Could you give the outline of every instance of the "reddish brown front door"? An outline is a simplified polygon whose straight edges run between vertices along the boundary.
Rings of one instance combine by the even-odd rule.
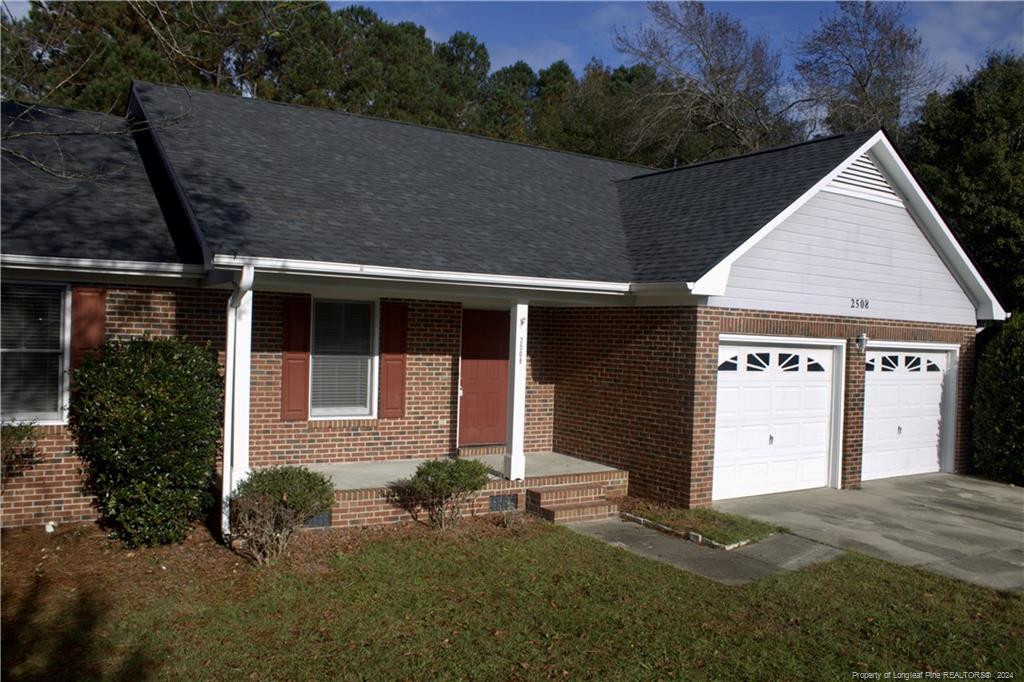
[[[509,354],[509,313],[505,311],[473,310],[466,308],[463,312],[461,373],[461,392],[459,422],[459,445],[503,444],[506,440]]]

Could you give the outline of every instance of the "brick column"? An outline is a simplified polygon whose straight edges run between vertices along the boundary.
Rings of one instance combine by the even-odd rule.
[[[717,374],[720,320],[717,310],[701,306],[695,309],[696,320],[692,374],[693,387],[691,411],[686,417],[690,423],[688,442],[683,446],[690,452],[686,506],[690,508],[710,506],[712,497],[713,462],[714,457],[717,389]]]
[[[865,375],[865,352],[857,348],[856,339],[848,339],[846,347],[845,387],[843,425],[843,443],[841,481],[841,488],[859,488],[861,483],[863,443],[863,430]]]

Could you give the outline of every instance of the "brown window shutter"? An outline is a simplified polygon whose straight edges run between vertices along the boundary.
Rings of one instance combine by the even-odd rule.
[[[72,287],[72,289],[70,359],[72,367],[76,367],[84,355],[99,348],[105,339],[106,290],[93,287]]]
[[[311,300],[309,296],[288,296],[283,303],[283,333],[281,379],[281,420],[307,420],[309,407],[310,333]]]
[[[384,302],[381,306],[381,327],[382,331],[380,365],[380,418],[401,418],[405,416],[405,392],[407,341],[408,305],[403,302]]]

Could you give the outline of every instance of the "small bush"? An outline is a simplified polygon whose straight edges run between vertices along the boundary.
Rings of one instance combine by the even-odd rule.
[[[37,457],[37,446],[36,442],[37,430],[35,422],[11,422],[0,425],[0,454],[2,454],[2,475],[6,477],[22,467],[34,463]]]
[[[987,477],[1024,486],[1024,313],[1013,316],[989,342],[979,359],[974,398],[974,467],[977,472]]]
[[[334,501],[334,490],[331,481],[322,474],[300,467],[286,466],[253,471],[238,487],[231,501],[232,534],[242,542],[239,549],[257,563],[264,564],[271,562],[283,553],[292,534],[313,516],[330,509]]]
[[[483,464],[475,460],[467,459],[438,459],[421,463],[413,476],[403,484],[403,493],[414,501],[427,512],[430,523],[435,527],[445,529],[453,525],[459,517],[465,504],[472,495],[486,485],[489,477],[489,469]]]
[[[221,430],[222,384],[215,355],[208,346],[198,346],[179,338],[129,340],[107,343],[97,352],[86,357],[72,373],[70,428],[86,470],[90,492],[106,525],[129,546],[182,541],[195,520],[202,518],[213,501],[215,462]]]

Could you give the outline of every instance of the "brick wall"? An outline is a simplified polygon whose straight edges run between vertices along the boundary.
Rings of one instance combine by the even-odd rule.
[[[37,441],[37,456],[36,461],[15,467],[3,481],[2,508],[2,523],[4,527],[42,524],[51,521],[63,523],[95,519],[90,496],[83,494],[82,462],[73,453],[73,443],[65,426],[40,426]],[[106,325],[108,339],[124,339],[135,336],[185,336],[198,342],[210,342],[223,364],[226,292],[185,288],[169,289],[150,287],[108,287]]]
[[[556,309],[554,321],[554,400],[553,449],[630,471],[630,493],[688,506],[708,506],[711,501],[717,384],[718,334],[731,333],[847,339],[842,486],[857,487],[860,483],[864,389],[864,356],[852,341],[862,332],[875,340],[959,343],[961,350],[958,381],[956,471],[963,472],[968,464],[970,436],[967,411],[973,386],[975,333],[973,327],[701,307],[691,308]]]
[[[455,452],[456,443],[457,376],[461,328],[461,308],[459,303],[408,301],[406,408],[404,418],[382,419],[283,421],[280,397],[283,295],[256,291],[254,298],[250,442],[250,464],[255,467],[295,463],[320,463],[444,456]]]
[[[596,308],[556,309],[557,365],[555,376],[553,442],[554,450],[630,471],[630,493],[679,502],[686,502],[691,477],[689,441],[691,437],[689,416],[694,409],[694,337],[697,321],[695,308]]]

